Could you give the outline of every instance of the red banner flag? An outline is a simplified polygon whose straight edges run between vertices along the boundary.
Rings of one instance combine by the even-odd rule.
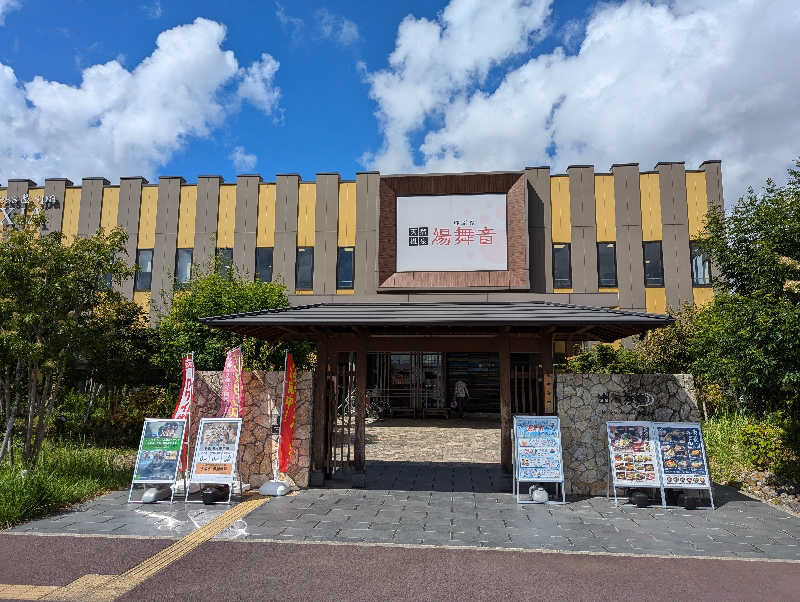
[[[291,354],[287,352],[283,403],[280,434],[280,441],[278,455],[280,472],[286,472],[289,467],[292,451],[292,441],[294,430],[296,402],[296,368]]]
[[[188,440],[190,429],[189,420],[191,409],[193,403],[194,385],[194,365],[192,356],[188,356],[182,360],[183,372],[183,377],[181,391],[181,395],[173,413],[172,418],[179,419],[187,419],[187,425],[184,431],[184,436],[178,471],[185,471],[187,466],[187,454]]]
[[[231,349],[227,354],[223,373],[222,390],[222,397],[219,417],[239,418],[240,416],[243,399],[243,394],[241,378],[242,372],[242,353],[240,348]]]

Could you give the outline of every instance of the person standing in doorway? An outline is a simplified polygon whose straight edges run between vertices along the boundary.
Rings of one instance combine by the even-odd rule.
[[[455,382],[454,395],[454,403],[455,401],[454,409],[458,411],[461,418],[464,417],[465,406],[466,402],[470,397],[469,391],[466,383],[462,379]]]

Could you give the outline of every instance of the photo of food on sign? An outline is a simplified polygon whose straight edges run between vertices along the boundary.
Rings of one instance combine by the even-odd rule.
[[[522,480],[557,480],[561,478],[562,468],[558,426],[557,420],[520,417],[516,419],[515,428],[515,436],[517,444],[518,478]]]
[[[700,428],[694,425],[685,427],[657,426],[660,451],[664,467],[665,485],[699,486],[703,487],[708,485],[708,471],[705,463]]]
[[[609,442],[612,454],[615,481],[627,485],[647,485],[651,486],[657,482],[656,458],[650,438],[650,428],[645,425],[608,425],[608,432]]]

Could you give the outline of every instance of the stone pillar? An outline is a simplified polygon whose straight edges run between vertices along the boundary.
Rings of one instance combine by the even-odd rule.
[[[504,471],[508,472],[512,472],[512,442],[511,438],[512,420],[511,395],[510,378],[511,380],[510,365],[510,345],[508,333],[502,333],[499,339],[500,379],[500,406],[501,428],[501,464]]]

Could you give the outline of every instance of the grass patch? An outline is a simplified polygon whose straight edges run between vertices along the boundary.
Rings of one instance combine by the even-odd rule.
[[[733,484],[739,481],[744,470],[752,469],[749,465],[740,440],[740,433],[748,423],[748,418],[737,415],[728,415],[710,419],[703,422],[703,435],[712,479],[716,482],[726,484]]]
[[[69,444],[45,442],[37,466],[23,475],[21,465],[10,467],[6,462],[0,468],[0,528],[7,528],[16,524],[91,498],[102,492],[127,486],[130,482],[135,454],[135,450],[122,448],[106,448],[84,447],[74,444]]]

